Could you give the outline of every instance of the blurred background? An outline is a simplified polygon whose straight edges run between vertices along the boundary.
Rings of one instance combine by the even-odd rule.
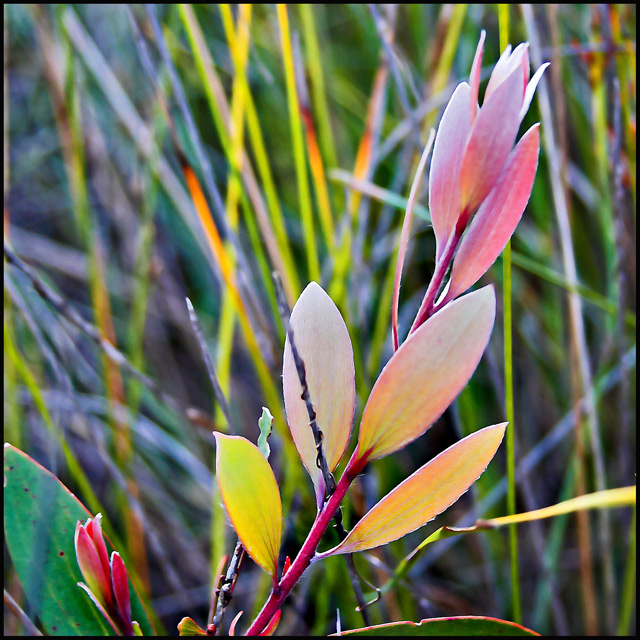
[[[541,158],[533,193],[512,241],[511,291],[517,512],[536,509],[588,492],[635,484],[636,410],[636,5],[464,5],[170,5],[4,5],[4,438],[52,470],[125,544],[120,550],[160,631],[172,634],[183,615],[205,626],[216,566],[236,544],[215,488],[213,429],[241,434],[256,442],[262,405],[275,416],[271,460],[283,495],[285,526],[281,561],[296,554],[316,514],[312,486],[291,446],[282,405],[281,364],[284,334],[271,273],[278,271],[290,307],[308,282],[315,279],[330,293],[345,318],[353,342],[358,396],[354,432],[376,376],[392,353],[390,308],[397,249],[406,201],[420,153],[456,85],[467,77],[482,28],[487,31],[480,95],[503,43],[529,42],[533,69],[551,61],[520,131],[541,121]],[[523,623],[543,634],[635,633],[635,514],[628,508],[586,513],[519,525],[517,532]],[[508,532],[501,529],[438,542],[427,549],[402,581],[368,609],[373,623],[467,614],[514,618]],[[499,259],[478,284],[495,283],[499,310],[491,342],[471,382],[443,417],[409,448],[369,465],[344,504],[347,528],[401,480],[462,436],[505,419],[503,260]],[[313,565],[288,599],[277,634],[318,635],[363,626],[343,558],[338,557]],[[359,573],[373,585],[383,586],[403,558],[436,528],[507,514],[506,450],[504,444],[484,475],[459,502],[423,529],[355,559]],[[400,298],[400,334],[406,335],[433,271],[435,254],[425,178],[415,212]],[[268,575],[246,560],[224,623],[244,609],[241,629],[261,607],[270,587]],[[229,425],[216,400],[184,297],[191,298],[231,413]],[[4,588],[29,612],[5,546]],[[43,299],[24,269],[6,256],[16,256],[53,294]],[[22,634],[18,619],[5,614],[4,634]],[[321,549],[338,540],[329,530]],[[363,582],[366,599],[375,592]]]

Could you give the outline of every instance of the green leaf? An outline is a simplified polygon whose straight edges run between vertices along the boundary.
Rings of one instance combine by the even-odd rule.
[[[75,555],[74,536],[76,522],[92,515],[66,487],[51,473],[24,453],[11,445],[5,443],[4,456],[4,521],[6,542],[17,574],[30,604],[37,614],[48,635],[116,635],[108,623],[77,584],[83,580]],[[136,592],[130,581],[130,594],[133,620],[137,620],[145,636],[155,634]],[[113,548],[106,542],[110,552]]]
[[[494,618],[479,616],[462,616],[456,617],[424,619],[419,623],[405,621],[379,625],[343,632],[339,635],[348,636],[482,636],[536,636],[540,634],[515,623]]]
[[[202,629],[192,618],[188,617],[184,617],[181,621],[177,626],[179,632],[179,636],[204,636],[208,635],[206,630]]]
[[[257,442],[258,449],[262,452],[266,459],[268,459],[270,454],[270,447],[268,443],[268,439],[272,431],[274,419],[268,408],[262,406],[262,415],[258,421],[258,425],[260,430],[260,435]]]

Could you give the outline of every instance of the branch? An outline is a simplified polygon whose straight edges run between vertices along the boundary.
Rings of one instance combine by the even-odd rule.
[[[234,431],[232,424],[230,410],[226,398],[220,385],[218,377],[199,323],[198,318],[190,299],[187,297],[185,298],[192,327],[196,336],[201,352],[217,401],[224,415],[230,432]]]
[[[216,635],[220,635],[219,631],[226,609],[232,598],[239,571],[246,553],[244,548],[239,540],[238,540],[231,560],[218,592],[215,614],[212,620],[212,625],[214,626]]]
[[[311,401],[307,382],[304,362],[295,345],[293,330],[289,321],[290,315],[279,274],[275,271],[273,274],[278,307],[288,339],[302,390],[301,398],[305,402],[316,447],[317,454],[316,463],[323,476],[325,487],[325,495],[323,509],[336,489],[335,479],[329,469],[322,445],[323,435],[317,424],[315,410]],[[370,626],[370,622],[363,593],[359,581],[360,577],[356,569],[352,554],[346,554],[345,559],[358,606],[357,610],[361,612],[366,627]],[[346,538],[347,532],[344,527],[341,508],[339,504],[333,517],[335,523],[334,526],[341,542]]]

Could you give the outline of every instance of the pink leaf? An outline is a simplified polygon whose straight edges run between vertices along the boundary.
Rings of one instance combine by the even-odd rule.
[[[527,85],[525,92],[523,103],[519,116],[521,122],[529,108],[538,84],[544,72],[550,63],[544,63],[535,73]]]
[[[395,488],[366,514],[339,545],[321,556],[358,552],[384,545],[405,535],[424,525],[460,498],[484,471],[495,454],[504,434],[507,422],[479,430],[453,445],[426,464]]]
[[[512,74],[514,70],[520,67],[523,71],[520,99],[523,95],[526,83],[529,77],[529,70],[528,43],[520,43],[513,52],[505,56],[505,53],[511,49],[510,44],[505,50],[495,66],[486,89],[484,100],[486,102],[489,98],[506,79]]]
[[[501,253],[517,226],[530,196],[537,167],[539,147],[539,124],[535,124],[521,139],[512,152],[501,175],[492,190],[479,209],[462,239],[453,264],[450,285],[445,300],[451,300],[474,284],[489,268]]]
[[[103,570],[106,575],[110,575],[110,568],[108,552],[104,540],[101,525],[102,514],[99,513],[93,518],[88,519],[85,528],[93,542],[100,559]]]
[[[466,224],[466,220],[488,194],[502,170],[516,137],[520,122],[519,114],[522,103],[522,68],[517,68],[505,79],[490,97],[486,99],[473,125],[460,171],[461,208],[467,216],[460,224]]]
[[[243,614],[243,611],[239,611],[233,619],[229,627],[229,632],[228,632],[231,637],[235,636],[235,632],[237,624],[240,618]]]
[[[465,296],[443,308],[412,333],[391,358],[381,373],[371,393],[364,411],[360,428],[357,456],[361,460],[370,460],[392,453],[420,436],[439,417],[458,394],[473,373],[487,344],[494,323],[495,311],[495,295],[493,287],[489,286]]]
[[[311,282],[304,290],[293,309],[290,320],[295,345],[305,365],[309,395],[317,416],[317,424],[323,435],[323,446],[330,472],[336,468],[347,446],[350,436],[355,404],[355,373],[352,347],[347,328],[339,311],[331,299],[317,283]],[[302,390],[289,343],[288,337],[285,343],[283,366],[283,382],[285,406],[289,428],[302,461],[313,481],[319,506],[324,499],[324,483],[321,472],[316,465],[317,452],[309,421],[309,416],[305,403],[301,398]]]
[[[437,244],[437,258],[441,254],[452,231],[455,227],[461,210],[459,173],[471,125],[470,118],[470,89],[468,83],[462,82],[455,90],[446,108],[439,125],[435,142],[429,178],[429,207]]]
[[[281,611],[279,608],[270,621],[264,629],[259,635],[262,636],[272,636],[275,632],[279,624],[281,617]]]
[[[118,611],[129,635],[133,635],[133,631],[131,625],[131,608],[127,572],[123,561],[117,552],[113,552],[111,558],[111,573],[113,589]]]
[[[469,82],[470,88],[470,112],[471,124],[474,121],[477,114],[478,106],[478,96],[483,49],[486,36],[485,30],[482,30],[472,65]]]

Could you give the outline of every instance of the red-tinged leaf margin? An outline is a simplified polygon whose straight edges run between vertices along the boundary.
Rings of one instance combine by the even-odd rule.
[[[537,632],[515,623],[495,618],[482,616],[458,616],[450,617],[425,619],[418,623],[407,621],[390,623],[341,632],[340,634],[330,634],[345,636],[498,636],[540,636]]]
[[[230,636],[235,636],[235,632],[238,621],[239,622],[240,618],[243,614],[243,610],[239,611],[230,624],[228,634]]]
[[[74,538],[76,523],[93,516],[67,487],[53,474],[22,451],[7,443],[4,447],[4,515],[5,539],[16,571],[28,600],[36,612],[48,635],[115,635],[114,631],[78,585],[83,579],[76,560]],[[156,635],[135,588],[129,583],[133,619],[139,622],[144,635]]]
[[[279,624],[281,617],[281,609],[279,609],[274,615],[263,631],[258,635],[263,636],[272,636],[276,630]]]
[[[483,428],[465,437],[438,455],[397,486],[366,513],[339,545],[315,557],[319,559],[340,553],[354,553],[385,545],[423,526],[457,501],[481,475],[493,458],[504,436],[507,422]]]

